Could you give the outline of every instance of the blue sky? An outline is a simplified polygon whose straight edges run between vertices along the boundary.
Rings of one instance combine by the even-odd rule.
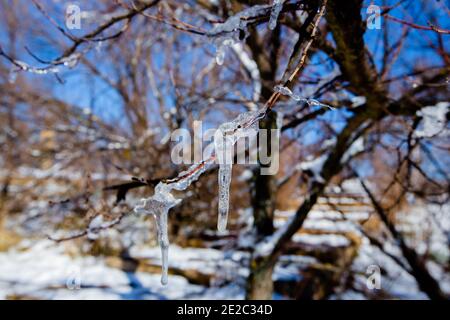
[[[122,113],[123,104],[119,95],[101,80],[90,76],[80,64],[76,69],[63,70],[61,77],[65,80],[64,84],[59,83],[53,75],[41,76],[25,74],[21,75],[39,83],[53,92],[55,96],[76,106],[93,108],[94,113],[107,121],[115,122],[122,119]],[[25,52],[24,47],[27,46],[42,59],[49,60],[58,56],[61,52],[62,48],[53,43],[49,43],[48,39],[58,39],[59,43],[62,38],[61,34],[54,28],[42,14],[35,9],[31,2],[21,0],[15,9],[20,11],[20,6],[27,6],[32,14],[32,25],[47,35],[43,37],[30,37],[25,34],[17,39],[14,50],[8,46],[6,40],[8,36],[6,30],[0,30],[0,41],[8,53],[14,51],[19,59],[35,65],[39,64]],[[441,59],[435,54],[434,50],[425,48],[431,43],[437,44],[437,36],[434,32],[415,30],[413,29],[404,45],[402,54],[392,70],[390,75],[399,75],[410,70],[411,65],[420,61],[425,65],[442,65]],[[427,26],[427,15],[420,13],[431,12],[435,17],[435,23],[443,28],[450,29],[450,21],[444,9],[450,1],[421,1],[411,0],[391,11],[391,15],[409,21],[412,15],[417,18],[414,23]],[[367,30],[365,37],[367,46],[374,55],[376,64],[379,69],[381,62],[383,29],[379,30]],[[92,49],[87,56],[97,63],[98,69],[110,75],[108,68],[108,57],[103,57],[104,51]],[[190,65],[195,57],[200,54],[204,54],[203,49],[213,54],[214,49],[211,43],[205,40],[204,48],[199,48],[185,53],[182,59],[185,64]],[[48,10],[59,25],[64,25],[64,6],[53,7],[49,1],[39,1]],[[392,32],[389,39],[392,44],[402,36],[402,25],[390,22],[390,28]],[[182,34],[177,31],[167,30],[178,34],[186,45],[192,41],[198,41],[198,36]],[[160,50],[154,50],[154,61],[157,66],[162,64],[166,58]],[[95,7],[95,1],[78,1],[82,10],[88,10]],[[366,5],[373,3],[379,5],[392,5],[398,1],[365,1]],[[318,75],[326,76],[330,69],[315,67],[314,70]],[[174,105],[174,96],[164,96],[168,108]],[[243,95],[249,97],[251,88],[244,85],[241,89]],[[72,31],[76,35],[85,34],[91,26],[87,25],[82,31]],[[313,58],[312,63],[318,62],[324,55]],[[367,16],[365,7],[362,11],[363,18]],[[227,71],[222,69],[222,76],[227,77]],[[425,10],[422,9],[422,3],[426,3]],[[205,60],[214,58],[207,56]],[[68,45],[68,40],[62,40]],[[443,37],[448,40],[448,35]]]

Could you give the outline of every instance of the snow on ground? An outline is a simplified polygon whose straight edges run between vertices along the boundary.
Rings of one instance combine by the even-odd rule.
[[[292,239],[295,242],[297,242],[312,246],[319,245],[331,246],[336,247],[342,247],[350,245],[350,241],[345,236],[334,234],[321,235],[299,234],[295,234]]]
[[[354,270],[356,275],[355,280],[363,290],[366,289],[367,275],[372,273],[368,271],[370,266],[378,266],[381,270],[386,272],[387,274],[382,273],[380,286],[382,290],[388,293],[392,296],[401,299],[427,299],[427,297],[424,293],[419,291],[416,281],[411,275],[396,264],[393,260],[383,253],[376,247],[369,245],[368,241],[363,241],[358,254],[352,265],[352,270]]]
[[[169,275],[169,285],[163,287],[160,283],[160,275],[139,272],[133,273],[125,272],[119,269],[108,267],[101,258],[93,257],[79,257],[73,258],[64,253],[64,247],[47,240],[40,240],[34,243],[23,242],[20,247],[11,250],[0,254],[0,299],[5,299],[12,296],[42,299],[184,299],[221,298],[226,299],[243,297],[243,289],[232,285],[219,288],[207,288],[202,286],[190,284],[184,277]]]
[[[314,220],[310,219],[312,220],[306,220],[303,225],[303,228],[313,230],[317,230],[333,232],[344,232],[355,231],[355,232],[358,230],[355,225],[355,224],[350,221],[337,221],[323,220],[325,219],[319,220]]]
[[[103,258],[91,256],[70,256],[64,245],[45,240],[24,240],[17,246],[6,252],[0,252],[0,299],[11,298],[64,299],[243,299],[245,295],[245,280],[248,274],[249,253],[244,251],[206,248],[183,248],[172,244],[169,250],[169,267],[173,269],[192,270],[211,276],[211,286],[194,285],[182,276],[169,275],[169,284],[165,286],[160,285],[160,273],[128,272],[109,266]],[[405,271],[393,260],[369,242],[358,230],[359,221],[366,219],[370,213],[358,205],[355,210],[350,210],[343,213],[321,204],[315,207],[308,216],[303,226],[303,231],[293,236],[293,242],[307,246],[322,246],[345,247],[351,245],[351,241],[344,234],[348,232],[358,235],[363,239],[358,254],[351,267],[355,275],[356,288],[366,292],[367,268],[372,265],[378,265],[383,272],[381,284],[383,291],[396,298],[409,299],[426,299],[425,295],[418,290],[415,279]],[[448,259],[448,248],[441,248],[446,239],[442,236],[449,230],[447,207],[427,207],[417,204],[404,217],[402,224],[407,232],[415,231],[414,227],[422,224],[425,211],[433,214],[439,223],[442,235],[430,239],[430,248],[443,260]],[[302,270],[312,264],[320,263],[314,257],[295,255],[286,255],[281,257],[274,270],[273,280],[278,281],[300,281]],[[130,256],[153,265],[161,264],[160,248],[134,244],[129,251]],[[450,292],[450,278],[439,265],[429,265],[430,270],[446,292]],[[276,211],[275,227],[281,232],[286,222],[294,213],[293,211]],[[331,299],[361,299],[369,297],[355,291],[347,291],[334,295]],[[400,258],[402,256],[394,242],[385,241],[384,250]],[[273,242],[269,241],[262,251],[272,248]],[[344,204],[354,202],[344,199]],[[274,295],[277,299],[282,296]]]
[[[368,270],[370,266],[378,266],[382,272],[381,281],[381,289],[391,297],[403,299],[427,299],[426,295],[420,291],[414,278],[387,255],[378,248],[371,245],[369,241],[360,231],[359,221],[366,220],[371,213],[360,208],[356,211],[351,210],[344,213],[328,209],[321,205],[316,205],[306,219],[302,227],[302,231],[320,231],[326,234],[296,233],[293,238],[294,242],[310,246],[326,246],[343,247],[351,245],[351,241],[342,234],[348,232],[357,235],[362,239],[357,256],[353,262],[351,268],[355,275],[356,287],[363,292],[368,292],[366,296],[359,292],[349,290],[331,296],[330,299],[366,299],[372,294],[377,294],[367,289],[366,282],[369,275]],[[430,211],[439,218],[442,230],[448,231],[447,214],[445,218],[440,216],[440,212],[448,212],[447,206],[436,208],[431,205],[427,207],[419,205],[412,209],[409,215],[405,215],[401,225],[405,230],[417,232],[419,225],[423,226],[423,216],[429,216]],[[442,232],[434,230],[429,246],[432,252],[439,252],[441,258],[448,261],[448,247],[445,247],[446,239],[442,237]],[[430,264],[428,267],[445,292],[450,292],[450,277],[436,264]],[[275,227],[280,228],[285,224],[287,219],[296,212],[290,211],[276,211]],[[397,257],[402,257],[400,250],[392,241],[384,240],[384,251]],[[357,190],[356,185],[349,184],[352,191]],[[341,197],[341,203],[353,202]],[[289,268],[283,271],[287,278],[289,274]],[[420,251],[420,246],[415,245],[416,250]]]
[[[163,287],[160,282],[160,274],[152,274],[144,272],[126,272],[120,269],[108,266],[103,258],[91,256],[71,257],[65,250],[64,245],[45,240],[24,240],[16,247],[0,254],[0,300],[9,298],[58,299],[103,299],[107,300],[118,299],[245,299],[245,279],[248,275],[248,269],[242,266],[242,262],[248,259],[248,253],[236,251],[222,251],[213,249],[170,247],[170,268],[194,269],[204,273],[213,273],[218,284],[207,287],[189,283],[187,279],[181,276],[169,275],[169,284]],[[299,267],[314,262],[311,257],[283,256],[275,268],[274,280],[293,280],[299,278]],[[129,254],[135,258],[146,259],[156,264],[160,263],[159,247],[141,248],[133,247]]]
[[[248,274],[248,270],[245,266],[246,261],[250,258],[247,252],[220,250],[208,248],[183,248],[176,245],[171,245],[169,252],[169,265],[171,268],[197,270],[202,273],[213,275],[228,279],[238,276],[246,277]],[[131,247],[130,254],[133,258],[146,259],[157,264],[161,263],[159,248],[155,247]]]

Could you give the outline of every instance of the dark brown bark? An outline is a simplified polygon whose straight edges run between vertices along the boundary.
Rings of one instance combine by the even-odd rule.
[[[254,221],[254,228],[257,239],[261,239],[266,236],[272,234],[274,230],[273,221],[275,206],[276,191],[277,189],[275,176],[271,175],[262,175],[261,170],[265,165],[260,163],[257,171],[254,172],[253,186],[251,197]],[[265,265],[259,261],[252,261],[250,268],[250,275],[247,281],[247,299],[271,299],[273,290],[272,273],[273,267]],[[261,77],[265,83],[274,84],[275,69],[275,65],[268,63],[269,59],[267,55],[260,53],[264,52],[261,46],[258,51],[256,44],[251,44],[258,59],[256,59],[261,71]],[[276,113],[272,111],[268,115],[259,125],[261,129],[272,129],[276,128]],[[263,86],[262,91],[262,96],[264,100],[269,100],[272,91],[268,86]],[[270,150],[270,137],[267,138],[269,150]]]
[[[278,240],[271,255],[262,259],[252,260],[251,267],[254,273],[267,274],[265,271],[273,268],[284,248],[294,234],[300,229],[308,214],[324,191],[331,178],[340,172],[342,168],[341,160],[344,154],[354,140],[371,126],[371,119],[377,118],[382,114],[383,106],[388,102],[383,88],[376,82],[376,78],[366,59],[363,38],[364,30],[360,14],[361,1],[354,1],[341,7],[341,3],[331,1],[327,8],[327,19],[337,44],[336,50],[339,64],[345,78],[362,94],[367,97],[367,105],[361,109],[349,120],[347,125],[338,136],[336,145],[329,155],[325,163],[321,174],[325,182],[314,182],[309,195],[298,209],[292,222]],[[345,22],[352,19],[356,20],[349,24]],[[255,280],[257,276],[249,277]],[[302,50],[302,46],[299,46],[298,50]],[[330,13],[330,9],[336,12]]]
[[[258,260],[252,259],[250,267],[250,274],[247,280],[246,295],[246,299],[253,300],[268,300],[272,299],[273,289],[274,286],[272,278],[273,271],[274,265],[269,263],[264,260]]]
[[[277,186],[276,177],[273,175],[262,175],[257,171],[254,181],[254,191],[252,195],[252,202],[254,213],[254,226],[257,241],[273,233],[274,229],[273,224]],[[264,50],[264,46],[259,43],[256,35],[249,38],[249,45],[252,50],[254,58],[259,68],[263,85],[262,90],[262,96],[266,101],[270,101],[273,97],[273,87],[277,69],[276,61],[280,31],[278,27],[272,35],[270,51]],[[284,78],[290,76],[289,80],[285,79],[282,80],[285,85],[289,86],[303,65],[308,50],[312,42],[312,38],[316,28],[316,23],[321,16],[318,11],[319,6],[319,2],[316,2],[299,33],[299,39],[295,47],[285,74]],[[272,272],[275,264],[267,258],[252,257],[250,264],[250,275],[247,281],[247,299],[271,299],[273,292]],[[265,119],[260,122],[260,127],[266,129],[276,129],[276,113],[271,111]],[[270,139],[268,139],[269,145],[268,147],[270,151]],[[260,164],[260,168],[264,165]]]
[[[277,189],[275,175],[262,175],[260,169],[255,175],[252,198],[252,203],[254,219],[254,225],[258,239],[272,234],[274,230],[273,221],[275,206],[275,201]],[[260,129],[276,129],[276,112],[271,112],[264,120],[260,122]],[[259,169],[270,166],[259,163]],[[269,149],[271,139],[268,137]]]

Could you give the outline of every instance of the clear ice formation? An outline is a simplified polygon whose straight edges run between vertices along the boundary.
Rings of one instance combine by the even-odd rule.
[[[307,103],[310,106],[317,106],[324,107],[330,109],[334,109],[334,108],[326,104],[324,104],[315,99],[312,99],[304,98],[300,96],[295,94],[287,87],[285,87],[281,85],[278,85],[274,87],[274,91],[279,93],[283,95],[289,96],[291,98],[296,101]]]
[[[283,0],[274,0],[270,15],[269,24],[269,28],[270,30],[274,30],[276,28],[278,17],[283,7]]]
[[[240,115],[230,122],[223,123],[219,128],[215,137],[215,148],[217,159],[219,163],[219,171],[218,175],[219,189],[218,218],[218,231],[222,232],[226,230],[229,208],[229,192],[231,181],[234,146],[239,138],[245,136],[249,131],[258,129],[258,120],[264,117],[266,110],[262,109],[256,111],[244,113]]]
[[[162,272],[161,279],[161,284],[166,285],[168,280],[168,251],[169,247],[168,230],[168,214],[170,209],[180,203],[181,199],[175,198],[171,192],[173,190],[184,190],[204,172],[211,164],[208,162],[203,162],[205,163],[192,165],[188,170],[181,172],[173,182],[159,182],[155,188],[155,192],[153,196],[149,198],[141,200],[141,204],[135,207],[134,211],[139,214],[150,214],[154,216],[156,221],[158,243],[161,249]]]
[[[247,38],[248,34],[247,26],[253,19],[264,14],[271,5],[256,5],[241,11],[230,17],[223,23],[217,25],[207,33],[207,36],[213,39],[213,42],[216,48],[216,60],[217,64],[222,65],[224,61],[226,48],[237,42],[245,40]]]
[[[137,214],[154,215],[156,222],[158,242],[161,250],[162,271],[161,280],[162,285],[166,285],[168,281],[168,252],[169,248],[168,229],[168,214],[170,209],[178,204],[181,200],[174,197],[171,191],[176,190],[181,191],[187,189],[191,183],[197,180],[201,174],[205,172],[213,163],[213,157],[203,162],[195,164],[185,171],[179,173],[177,177],[173,179],[160,182],[156,185],[154,195],[146,199],[141,199],[141,204],[136,206],[134,210]],[[233,147],[241,135],[247,134],[247,131],[257,129],[258,125],[258,121],[264,117],[266,113],[266,109],[261,109],[256,111],[244,113],[240,115],[235,119],[220,125],[214,140],[216,156],[219,161],[219,207],[218,230],[223,232],[226,228],[229,208],[229,192],[231,181]]]

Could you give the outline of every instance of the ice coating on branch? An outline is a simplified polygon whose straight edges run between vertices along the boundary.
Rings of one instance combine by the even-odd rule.
[[[99,230],[102,226],[104,222],[103,217],[102,215],[98,215],[91,220],[88,227],[88,233],[87,235],[90,240],[93,240],[98,238],[98,232]]]
[[[180,172],[175,180],[178,181],[170,183],[170,188],[181,191],[186,189],[203,174],[206,170],[212,166],[212,161],[208,160],[201,163],[197,163],[192,165],[185,171]]]
[[[258,120],[262,118],[265,114],[265,109],[244,113],[240,115],[232,121],[224,123],[219,126],[214,139],[216,156],[219,163],[219,171],[218,175],[219,189],[218,218],[218,231],[222,232],[226,230],[229,208],[229,192],[231,181],[234,146],[239,138],[245,136],[248,132],[248,131],[257,129],[258,125]]]
[[[274,87],[274,91],[279,93],[283,95],[289,96],[291,98],[296,101],[303,102],[307,103],[310,106],[317,106],[324,107],[329,109],[334,110],[334,108],[326,104],[324,104],[315,99],[312,99],[304,98],[300,96],[295,94],[287,87],[285,87],[281,85],[278,85]]]
[[[65,66],[71,69],[75,67],[78,63],[81,57],[81,53],[75,53],[71,55],[60,60],[60,64],[61,63]]]
[[[99,214],[99,215],[96,216],[91,220],[87,229],[87,236],[89,239],[94,240],[98,238],[99,236],[100,231],[107,229],[118,223],[120,221],[120,217],[112,220],[104,220],[103,216]]]
[[[359,138],[355,140],[347,150],[342,157],[341,162],[341,163],[345,163],[352,157],[359,153],[364,151],[365,149],[364,143],[364,139],[363,137],[359,137]]]
[[[171,191],[176,190],[181,191],[186,189],[190,184],[198,179],[214,162],[214,157],[199,163],[194,164],[185,171],[179,173],[176,178],[159,182],[156,186],[153,196],[141,200],[141,204],[136,206],[134,210],[137,214],[151,215],[155,217],[156,222],[158,242],[161,250],[162,269],[161,282],[164,286],[168,281],[168,250],[169,246],[168,231],[168,214],[170,209],[178,204],[181,200],[174,197]],[[226,228],[229,204],[229,189],[231,181],[233,149],[234,145],[242,134],[248,134],[247,130],[254,130],[258,125],[258,121],[265,116],[267,109],[260,109],[260,110],[244,113],[233,120],[220,125],[214,138],[215,150],[219,164],[219,213],[218,230],[222,232]]]
[[[224,123],[219,126],[218,131],[231,142],[235,143],[239,137],[247,132],[247,130],[256,129],[258,128],[258,121],[263,118],[266,114],[267,109],[263,108],[258,110],[247,112],[241,114],[231,121]]]
[[[19,69],[25,71],[36,74],[43,74],[56,73],[60,72],[59,68],[54,66],[42,68],[38,68],[31,66],[24,62],[23,61],[15,60],[14,62]]]
[[[276,28],[278,17],[283,7],[283,0],[274,0],[270,15],[269,25],[269,29],[272,30],[273,30]]]
[[[288,87],[280,86],[282,85],[278,85],[274,87],[274,90],[277,92],[281,93],[283,95],[291,96],[292,98],[293,94],[292,92]]]
[[[216,26],[208,32],[208,36],[212,36],[212,37],[226,34],[227,33],[232,34],[236,34],[239,30],[246,31],[247,25],[254,19],[265,14],[268,8],[272,6],[264,5],[256,5],[251,7],[250,7],[243,10],[230,17],[223,23]]]
[[[169,245],[168,234],[168,227],[167,223],[169,210],[180,202],[181,200],[175,198],[171,193],[172,187],[164,182],[161,182],[156,186],[154,195],[152,197],[142,200],[142,204],[135,207],[134,212],[142,214],[150,214],[154,216],[156,221],[158,243],[161,249],[162,270],[161,281],[162,285],[166,285],[168,280],[168,249]]]
[[[263,16],[270,6],[264,5],[256,5],[245,9],[228,18],[225,22],[217,25],[207,33],[207,36],[213,39],[213,42],[216,48],[216,61],[220,66],[224,61],[226,48],[237,42],[245,40],[248,35],[247,25],[258,16]]]
[[[168,231],[168,214],[170,209],[178,204],[181,200],[174,197],[171,192],[173,190],[184,190],[211,166],[211,162],[204,162],[192,165],[189,169],[180,173],[173,181],[166,182],[159,182],[155,188],[155,194],[149,198],[141,200],[141,204],[135,207],[134,211],[139,214],[152,215],[155,217],[156,222],[158,243],[161,249],[162,272],[161,279],[161,284],[166,285],[168,281],[168,250],[169,246]]]

